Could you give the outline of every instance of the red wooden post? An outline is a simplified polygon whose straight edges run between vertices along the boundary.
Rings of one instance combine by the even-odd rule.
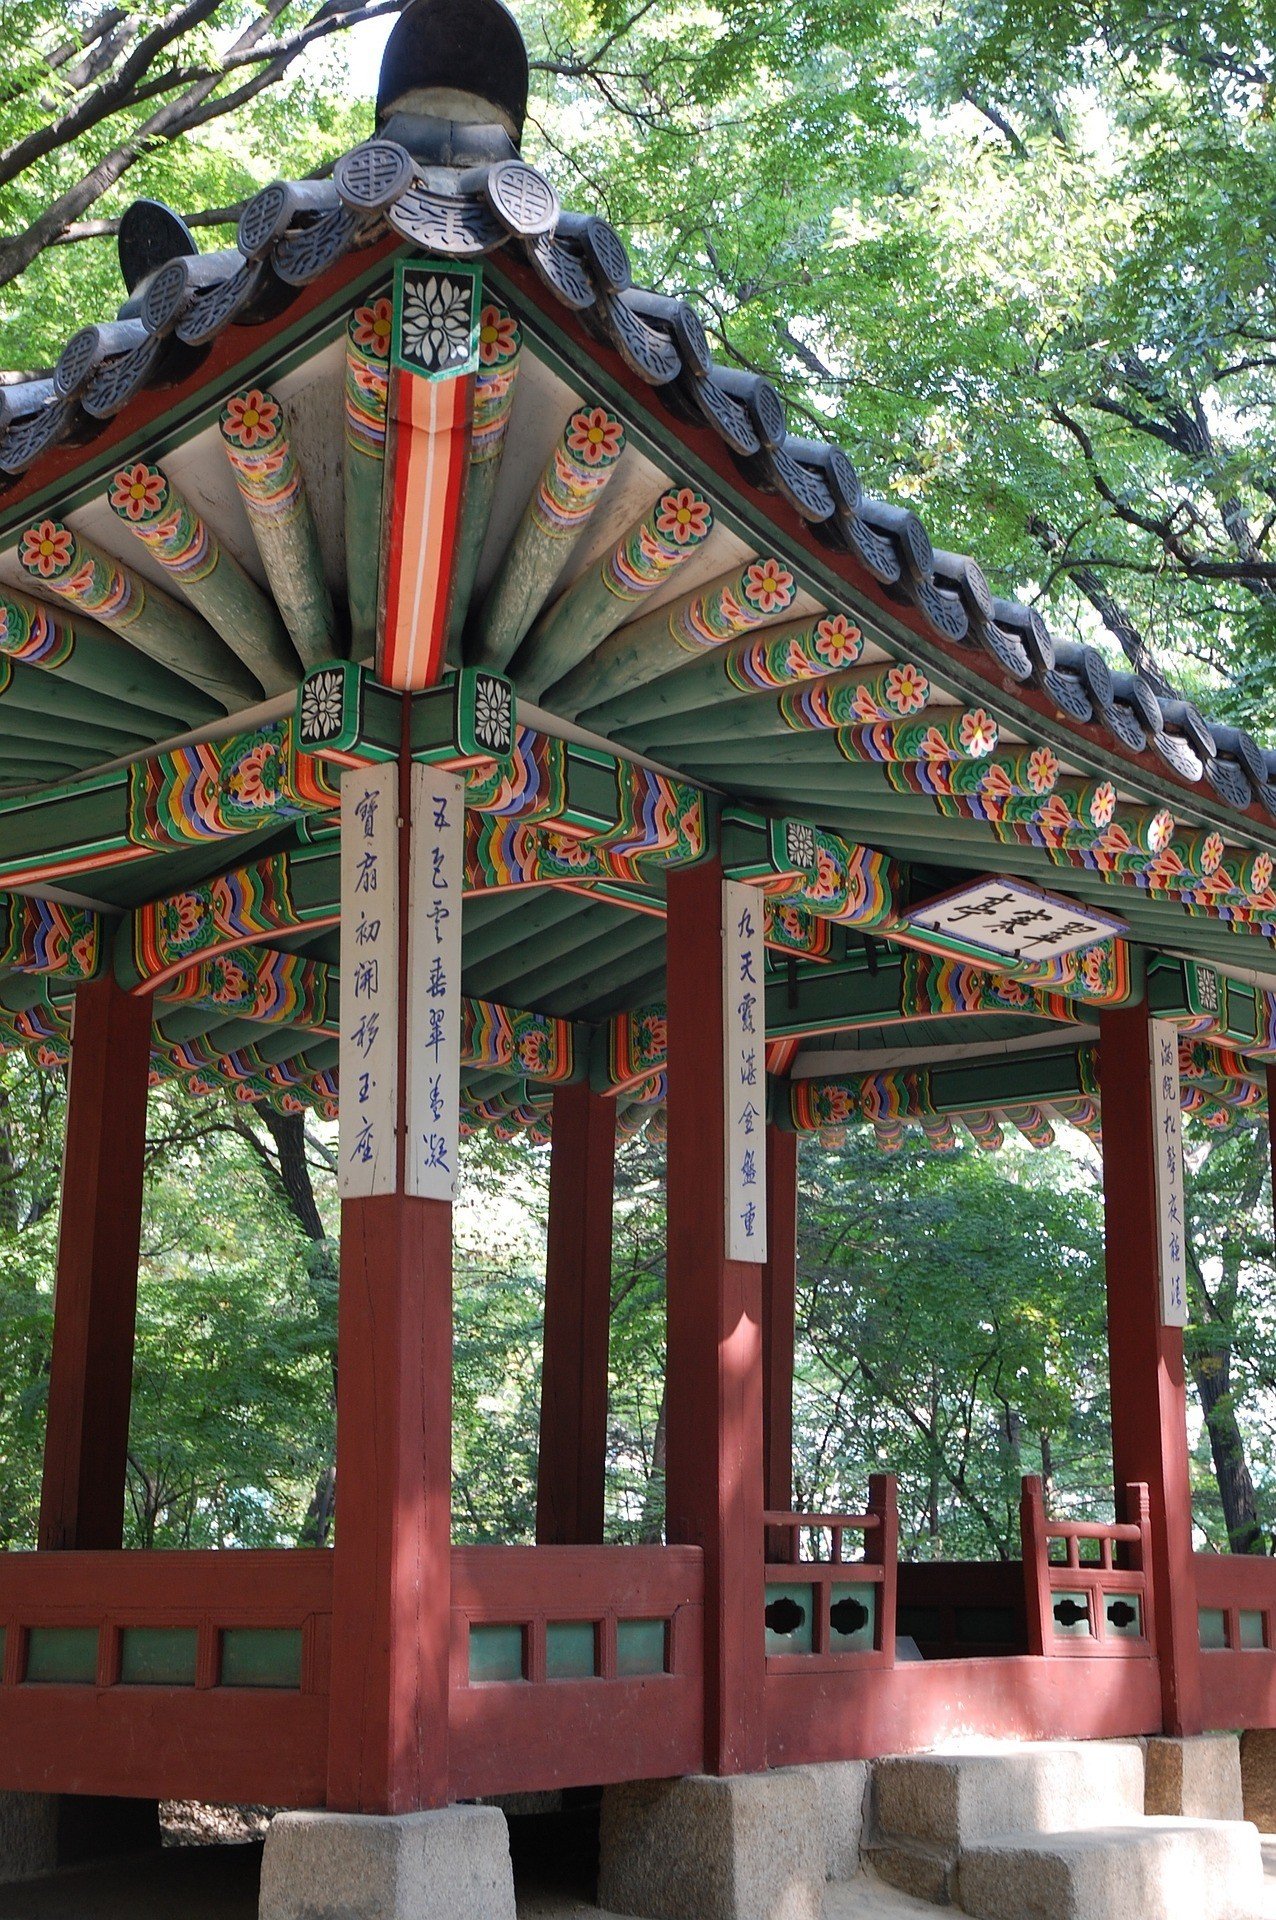
[[[767,1129],[767,1200],[768,1232],[767,1257],[762,1268],[765,1502],[768,1511],[789,1510],[792,1499],[792,1405],[795,1339],[798,1134],[772,1126]]]
[[[727,1259],[725,1209],[724,1019],[722,867],[717,858],[669,873],[667,892],[668,1177],[667,1535],[669,1542],[700,1545],[705,1568],[705,1767],[717,1775],[761,1770],[766,1764],[764,1696],[764,1481],[762,1437],[761,1267]]]
[[[327,1790],[327,1805],[334,1810],[391,1815],[448,1804],[451,1568],[452,1210],[448,1202],[405,1193],[411,777],[408,705],[405,700],[399,788],[399,1081],[396,1122],[396,1192],[344,1200],[342,1206],[338,1325],[337,1472]]]
[[[1272,1225],[1276,1226],[1276,1066],[1270,1066],[1266,1071],[1266,1145],[1272,1161]]]
[[[865,1561],[882,1567],[878,1598],[877,1648],[885,1665],[893,1665],[895,1661],[897,1629],[898,1538],[899,1524],[896,1476],[887,1472],[869,1475],[868,1513],[877,1515],[878,1526],[867,1535],[865,1549]]]
[[[1029,1654],[1041,1656],[1051,1651],[1054,1633],[1042,1479],[1032,1474],[1022,1479],[1020,1514],[1021,1550],[1025,1589],[1028,1647]]]
[[[580,1083],[556,1088],[553,1109],[536,1532],[538,1544],[599,1544],[603,1538],[615,1146],[615,1103]]]
[[[1152,1522],[1152,1602],[1161,1675],[1165,1732],[1178,1735],[1200,1732],[1203,1723],[1197,1607],[1193,1555],[1182,1330],[1162,1324],[1149,1016],[1145,1005],[1104,1010],[1100,1015],[1100,1093],[1102,1109],[1107,1290],[1114,1474],[1117,1487],[1139,1481],[1148,1484]]]
[[[451,1207],[442,1202],[396,1194],[346,1201],[343,1205],[338,1328],[337,1493],[327,1805],[335,1809],[394,1814],[447,1803],[448,1650],[450,1623],[451,1279]]]
[[[1136,1482],[1124,1488],[1123,1517],[1128,1524],[1139,1526],[1140,1534],[1139,1541],[1128,1548],[1128,1564],[1143,1574],[1144,1586],[1142,1632],[1144,1640],[1155,1649],[1156,1641],[1156,1616],[1150,1500],[1147,1486]],[[1237,1645],[1236,1639],[1229,1639],[1229,1645]]]
[[[76,994],[63,1169],[52,1354],[38,1543],[44,1549],[118,1549],[122,1543],[141,1221],[152,1006],[149,997],[128,995],[109,974],[81,987]]]

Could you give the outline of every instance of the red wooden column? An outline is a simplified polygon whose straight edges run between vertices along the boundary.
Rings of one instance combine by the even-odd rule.
[[[722,869],[717,858],[669,873],[667,893],[668,1171],[667,1539],[701,1546],[705,1559],[705,1768],[713,1775],[760,1771],[765,1763],[761,1267],[726,1258]]]
[[[599,1544],[603,1539],[615,1147],[615,1103],[579,1082],[555,1089],[553,1107],[536,1533],[538,1544]]]
[[[452,1213],[451,1203],[406,1192],[407,1107],[411,771],[406,704],[399,772],[398,1071],[395,1190],[342,1202],[338,1324],[337,1463],[327,1801],[329,1809],[386,1815],[448,1804],[448,1725],[451,1604]]]
[[[796,1295],[798,1134],[772,1126],[767,1129],[767,1200],[768,1234],[767,1258],[762,1268],[765,1500],[768,1510],[789,1509],[792,1498],[792,1412]]]
[[[1276,1229],[1276,1065],[1268,1065],[1266,1069],[1267,1122],[1271,1170],[1271,1185],[1273,1212],[1273,1224]]]
[[[122,1545],[142,1202],[152,1005],[149,997],[128,995],[109,974],[81,987],[76,994],[68,1098],[51,1367],[38,1545],[46,1549],[117,1549]]]
[[[1183,1337],[1180,1329],[1162,1324],[1158,1215],[1155,1184],[1156,1143],[1152,1107],[1152,1067],[1148,1009],[1144,1005],[1107,1010],[1100,1014],[1100,1091],[1102,1111],[1107,1291],[1114,1475],[1118,1489],[1134,1482],[1147,1483],[1151,1504],[1154,1607],[1166,1733],[1197,1733],[1203,1726],[1197,1610],[1193,1556]]]
[[[446,1804],[448,1669],[450,1614],[451,1291],[452,1207],[399,1193],[343,1202],[338,1325],[337,1484],[327,1805],[340,1810],[387,1814]]]

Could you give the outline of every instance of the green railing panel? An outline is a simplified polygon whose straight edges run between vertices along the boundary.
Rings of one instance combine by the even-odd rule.
[[[1121,1593],[1103,1592],[1102,1599],[1108,1637],[1137,1639],[1142,1637],[1143,1630],[1141,1597],[1136,1593]]]
[[[1198,1612],[1199,1639],[1201,1648],[1205,1650],[1221,1650],[1227,1648],[1226,1627],[1226,1617],[1223,1609],[1201,1608]]]
[[[121,1635],[121,1656],[120,1679],[123,1684],[191,1687],[196,1682],[197,1634],[194,1628],[125,1628]]]
[[[830,1652],[871,1651],[874,1645],[877,1602],[876,1583],[834,1584],[830,1590]]]
[[[1241,1610],[1239,1615],[1240,1645],[1242,1649],[1252,1650],[1256,1649],[1261,1650],[1266,1646],[1263,1612],[1255,1610]]]
[[[226,1628],[222,1633],[220,1684],[224,1687],[251,1687],[299,1690],[301,1684],[302,1634],[300,1629],[248,1628]]]
[[[766,1655],[802,1654],[811,1652],[813,1647],[813,1622],[816,1592],[810,1584],[778,1584],[767,1586],[765,1591]]]
[[[616,1671],[619,1678],[661,1674],[667,1670],[668,1623],[662,1619],[628,1619],[617,1622],[616,1641]]]
[[[591,1621],[581,1622],[549,1622],[546,1629],[546,1674],[548,1679],[561,1679],[595,1677],[597,1672],[595,1624]]]
[[[471,1682],[518,1681],[525,1677],[524,1649],[524,1629],[518,1625],[472,1625],[469,1631],[469,1678]]]
[[[97,1677],[98,1649],[98,1629],[94,1627],[31,1627],[28,1636],[26,1678],[29,1682],[94,1685]]]
[[[1092,1637],[1087,1593],[1083,1590],[1057,1590],[1051,1596],[1050,1605],[1054,1636],[1059,1637]]]

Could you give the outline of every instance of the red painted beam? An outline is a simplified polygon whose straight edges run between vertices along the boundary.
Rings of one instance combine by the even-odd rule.
[[[766,1764],[763,1619],[764,1585],[762,1406],[761,1268],[726,1256],[722,868],[717,858],[669,873],[667,890],[668,1174],[667,1539],[703,1548],[705,1572],[705,1769],[714,1775],[761,1770]]]
[[[1100,1011],[1100,1096],[1103,1118],[1105,1238],[1114,1474],[1117,1486],[1145,1482],[1151,1499],[1153,1598],[1156,1642],[1161,1671],[1164,1730],[1175,1735],[1199,1733],[1203,1724],[1182,1333],[1180,1329],[1162,1325],[1150,1035],[1146,1005]]]
[[[557,1087],[553,1097],[552,1132],[536,1533],[538,1545],[600,1544],[603,1539],[615,1150],[615,1103],[581,1083]]]
[[[64,1155],[53,1340],[38,1543],[45,1549],[113,1549],[122,1544],[142,1204],[152,1003],[123,992],[109,975],[80,987],[76,995]]]
[[[796,1304],[798,1135],[771,1125],[767,1131],[766,1149],[768,1242],[767,1258],[762,1268],[765,1504],[769,1511],[788,1510],[792,1499],[792,1409]]]
[[[977,1730],[982,1735],[1023,1740],[1115,1738],[1157,1732],[1162,1712],[1154,1658],[1053,1660],[1014,1655],[1006,1658],[942,1659],[849,1671],[772,1672],[767,1676],[768,1764],[773,1767],[918,1751]]]

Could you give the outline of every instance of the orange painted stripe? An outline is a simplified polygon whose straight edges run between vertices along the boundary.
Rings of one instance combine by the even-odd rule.
[[[382,532],[389,544],[384,619],[378,676],[384,684],[414,691],[435,684],[441,675],[468,458],[474,381],[470,375],[447,381],[430,381],[397,372],[394,378],[390,524]]]

